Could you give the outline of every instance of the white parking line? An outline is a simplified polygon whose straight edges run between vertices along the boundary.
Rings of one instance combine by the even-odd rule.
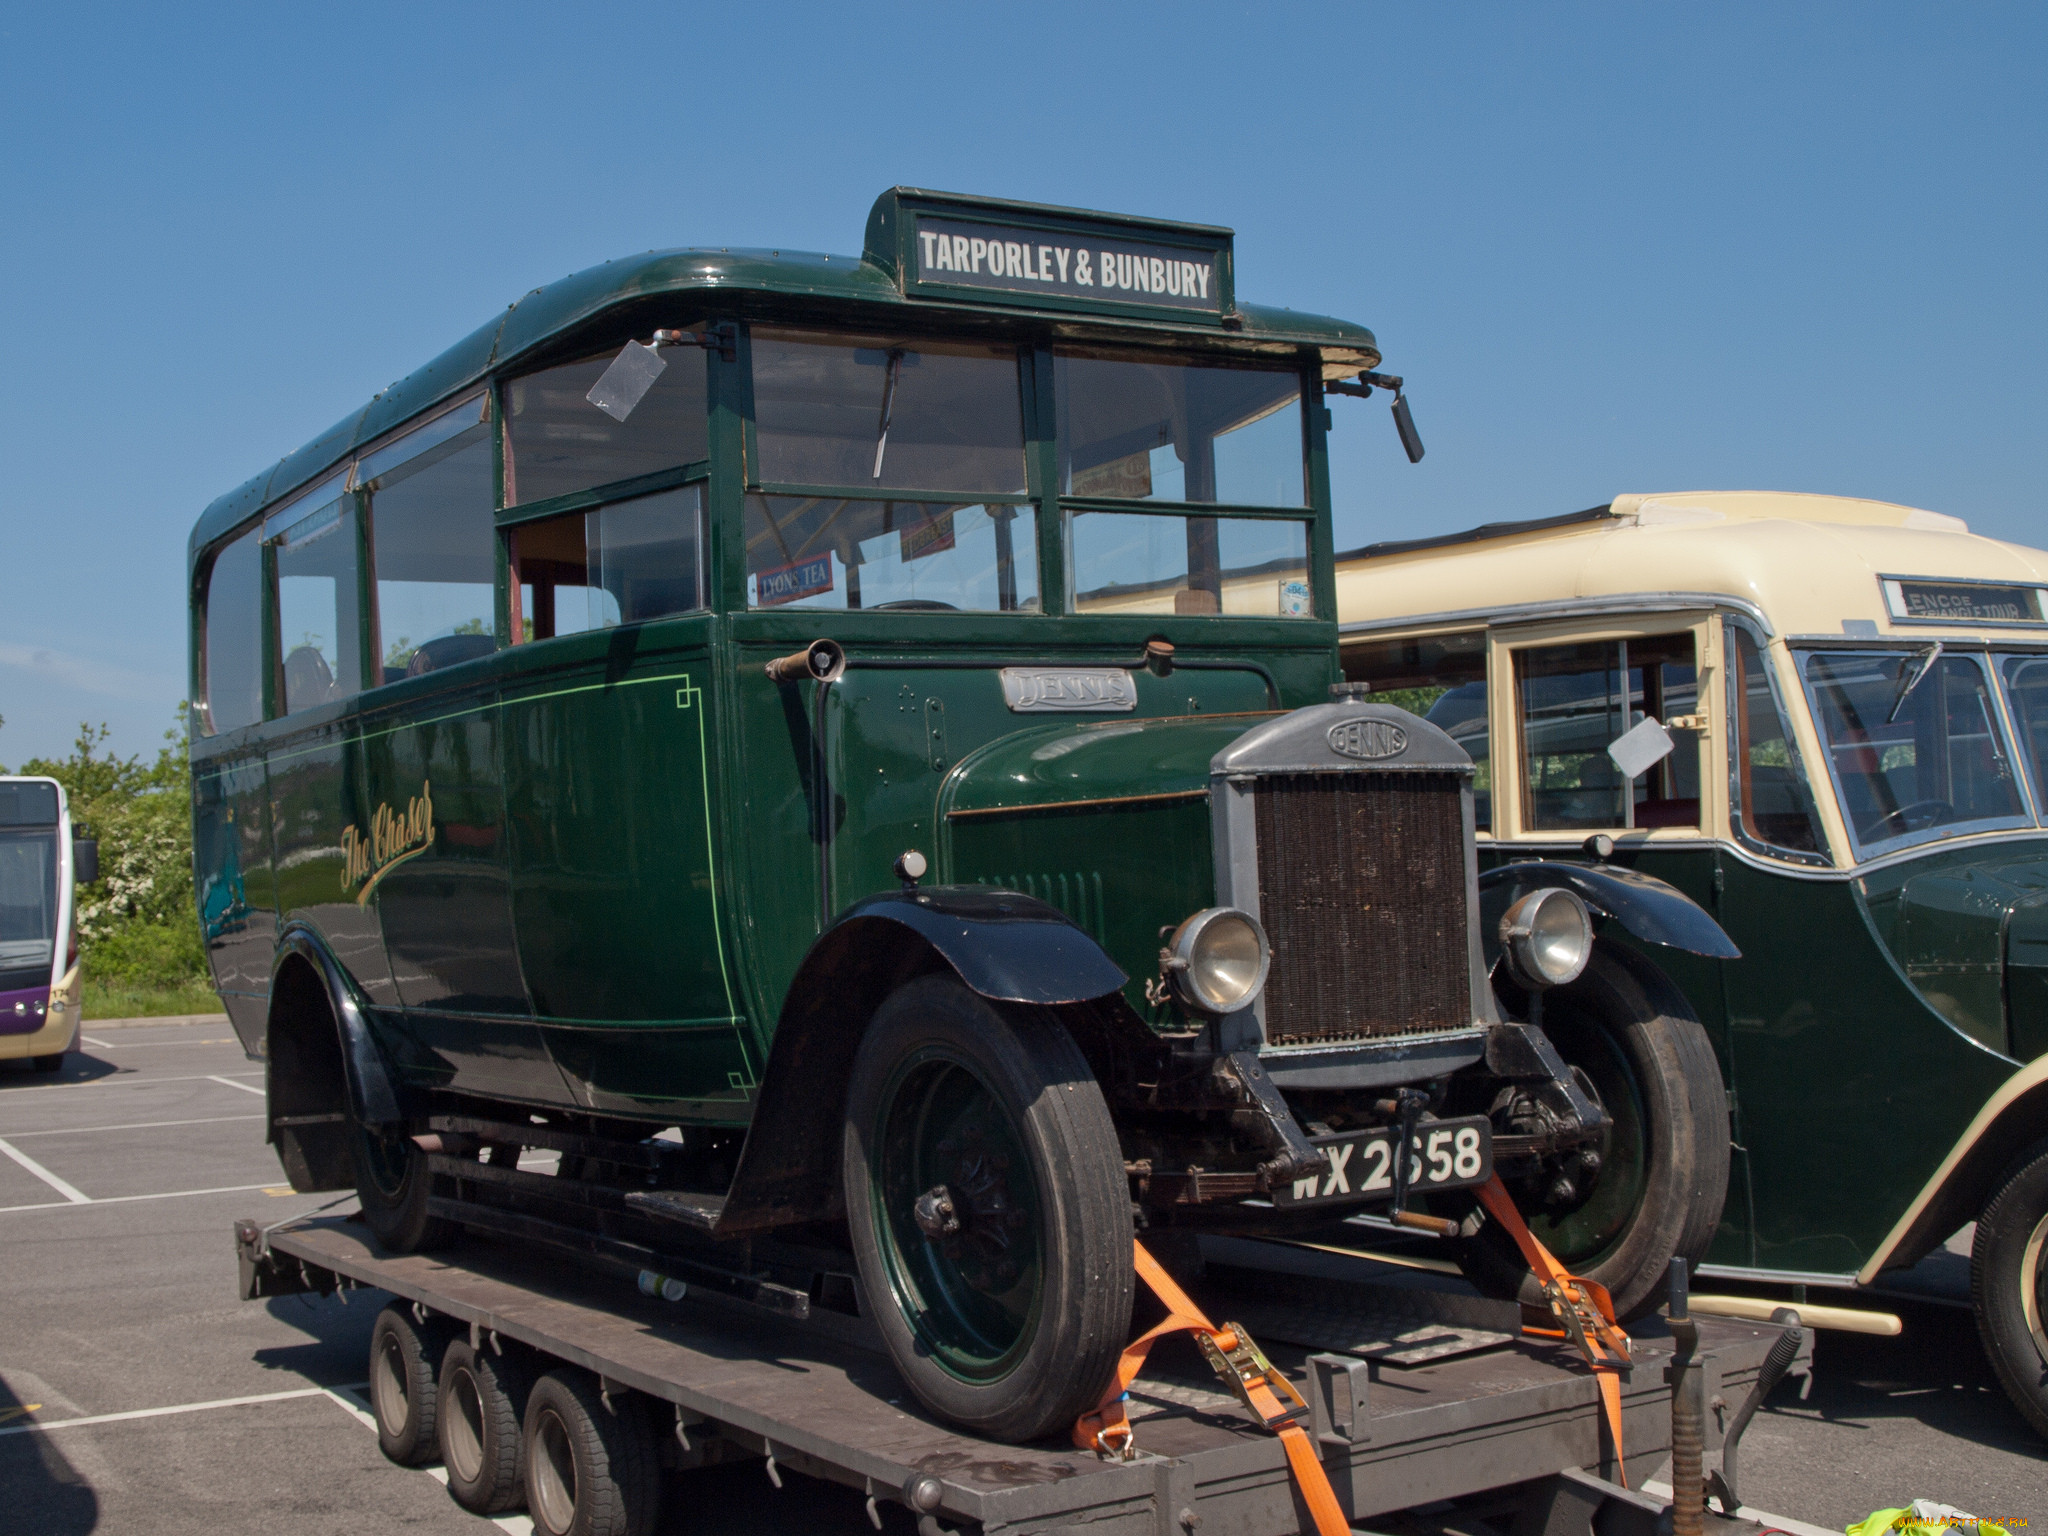
[[[38,1085],[29,1087],[0,1089],[0,1101],[17,1094],[59,1091],[79,1091],[111,1087],[135,1087],[166,1083],[198,1081],[223,1081],[219,1075],[193,1074],[156,1077],[126,1076],[108,1077],[80,1083]],[[263,1076],[260,1070],[234,1075],[239,1076]]]
[[[67,1202],[75,1204],[92,1203],[91,1198],[4,1140],[0,1140],[0,1154],[10,1158],[36,1177],[64,1196]]]
[[[80,1196],[74,1201],[17,1205],[0,1208],[0,1214],[71,1208],[78,1204],[105,1205],[259,1190],[275,1187],[273,1182],[238,1186],[227,1186],[127,1196],[89,1198]]]
[[[10,1132],[11,1138],[16,1140],[39,1136],[75,1135],[246,1121],[261,1120],[265,1117],[260,1114],[248,1114],[162,1121],[18,1131]]]
[[[112,1043],[90,1036],[86,1036],[81,1033],[80,1040],[84,1043],[98,1048],[107,1049],[112,1049]]]
[[[266,1092],[265,1088],[251,1084],[235,1081],[228,1077],[217,1075],[211,1075],[206,1079],[230,1087],[235,1088],[261,1096],[265,1096]]]
[[[329,1395],[327,1388],[311,1387],[267,1394],[191,1403],[0,1428],[0,1436],[50,1432],[54,1430],[145,1419],[242,1406],[263,1404],[313,1396]]]
[[[241,1043],[234,1037],[213,1037],[197,1040],[163,1041],[142,1040],[114,1042],[81,1035],[82,1042],[103,1049],[123,1049],[143,1047],[183,1047],[210,1046]]]
[[[327,1395],[366,1427],[374,1431],[377,1427],[376,1419],[356,1388],[329,1389]],[[534,1528],[529,1517],[522,1515],[491,1517],[491,1523],[513,1536],[531,1536]],[[438,1466],[428,1466],[418,1469],[445,1486],[448,1480],[445,1468]]]

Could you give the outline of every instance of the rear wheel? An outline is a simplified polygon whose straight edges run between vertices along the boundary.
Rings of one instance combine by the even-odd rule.
[[[452,1334],[444,1326],[419,1323],[407,1303],[394,1301],[381,1312],[373,1325],[369,1351],[369,1391],[381,1449],[388,1458],[401,1465],[418,1466],[437,1457],[438,1373]]]
[[[429,1215],[427,1203],[431,1185],[425,1154],[407,1137],[356,1124],[351,1127],[358,1196],[366,1224],[384,1247],[397,1254],[425,1250],[445,1241],[454,1230],[449,1222]]]
[[[2048,1140],[2028,1150],[2010,1166],[1977,1221],[1972,1253],[1973,1308],[1985,1350],[2003,1386],[2025,1419],[2039,1433],[2048,1438]]]
[[[1673,1255],[1696,1267],[1713,1239],[1725,1200],[1730,1154],[1726,1093],[1710,1040],[1679,992],[1649,963],[1602,946],[1578,981],[1544,994],[1543,1030],[1612,1121],[1600,1143],[1597,1173],[1577,1168],[1566,1189],[1553,1171],[1508,1187],[1531,1232],[1571,1273],[1605,1286],[1622,1322],[1647,1314],[1661,1301]],[[1476,1234],[1463,1242],[1460,1263],[1481,1290],[1540,1305],[1541,1290],[1510,1235],[1475,1206]]]
[[[864,1287],[895,1363],[912,1390],[934,1412],[987,1436],[1020,1442],[1062,1431],[1100,1399],[1129,1330],[1134,1282],[1133,1241],[1127,1180],[1108,1106],[1081,1053],[1057,1019],[1040,1010],[998,1008],[948,975],[922,978],[896,991],[876,1013],[861,1046],[849,1090],[842,1165],[848,1218]]]

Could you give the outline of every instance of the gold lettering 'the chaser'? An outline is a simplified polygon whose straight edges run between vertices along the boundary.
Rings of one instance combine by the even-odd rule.
[[[430,783],[423,782],[421,794],[409,800],[403,812],[394,811],[390,804],[380,804],[372,816],[367,834],[353,823],[344,828],[341,840],[344,862],[341,882],[344,892],[354,892],[357,905],[364,905],[385,873],[431,848],[435,837]]]

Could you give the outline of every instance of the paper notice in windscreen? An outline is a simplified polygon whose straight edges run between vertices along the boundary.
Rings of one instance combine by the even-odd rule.
[[[1654,717],[1645,717],[1641,722],[1608,745],[1608,754],[1619,770],[1630,779],[1639,777],[1673,750],[1674,742],[1662,724]]]
[[[586,397],[588,401],[621,423],[625,422],[667,366],[656,349],[636,342],[629,342],[606,369]]]

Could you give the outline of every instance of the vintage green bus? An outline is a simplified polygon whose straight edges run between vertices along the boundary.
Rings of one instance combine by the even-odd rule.
[[[610,1234],[738,1252],[769,1234],[842,1254],[906,1377],[933,1410],[996,1435],[1038,1436],[1092,1405],[1130,1325],[1133,1229],[1278,1230],[1457,1190],[1566,1156],[1590,1180],[1606,1124],[1523,1006],[1596,960],[1586,901],[1534,876],[1509,914],[1477,876],[1469,758],[1424,721],[1339,690],[1324,394],[1391,387],[1368,329],[1237,300],[1229,230],[899,189],[875,203],[861,257],[695,247],[615,261],[542,288],[202,515],[189,542],[197,884],[215,980],[248,1051],[268,1061],[270,1134],[295,1188],[355,1187],[387,1246],[418,1247],[495,1199],[530,1223],[597,1208]],[[1726,1114],[1699,1026],[1654,1003],[1654,976],[1629,991],[1661,1045],[1672,1105],[1660,1182],[1628,1186],[1643,1219],[1605,1278],[1627,1309],[1646,1306],[1672,1254],[1704,1251],[1726,1184]],[[1644,886],[1630,909],[1666,938],[1722,952],[1727,940],[1683,897]],[[553,1176],[517,1168],[519,1146],[563,1152]]]

